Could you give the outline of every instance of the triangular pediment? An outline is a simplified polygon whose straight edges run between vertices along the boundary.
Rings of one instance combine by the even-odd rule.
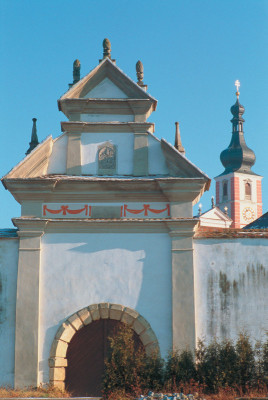
[[[202,219],[203,218],[215,220],[230,221],[232,221],[231,218],[222,211],[217,207],[213,207],[213,208],[202,214],[200,218]]]
[[[82,79],[74,85],[61,97],[59,101],[67,99],[99,98],[102,91],[104,96],[107,96],[107,89],[109,92],[113,91],[118,99],[121,94],[121,98],[140,99],[148,99],[157,105],[157,101],[116,66],[114,62],[108,58],[104,60],[88,74]],[[104,98],[111,98],[109,94],[109,97],[103,97]]]
[[[103,99],[103,98],[110,99],[108,98],[113,99],[128,98],[127,94],[117,86],[108,78],[106,77],[96,86],[83,96],[85,97],[83,98],[90,98]]]

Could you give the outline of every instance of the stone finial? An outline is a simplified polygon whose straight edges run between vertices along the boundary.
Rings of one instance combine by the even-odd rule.
[[[32,119],[33,123],[31,138],[31,142],[28,144],[30,145],[29,148],[25,154],[28,155],[39,143],[37,133],[36,123],[37,119],[35,118]]]
[[[214,208],[215,208],[214,196],[212,196],[211,199],[211,207]]]
[[[202,212],[202,204],[200,203],[199,202],[198,211],[199,216],[201,216]]]
[[[103,59],[108,58],[112,59],[111,58],[111,44],[108,38],[105,38],[103,41]]]
[[[228,214],[228,207],[226,205],[224,208],[224,212],[227,216]]]
[[[175,142],[174,146],[178,151],[184,155],[185,155],[185,150],[183,146],[182,147],[180,132],[179,126],[179,122],[175,122],[176,129],[175,136]]]
[[[137,81],[138,85],[143,85],[144,71],[143,65],[141,61],[139,59],[137,63],[136,62],[136,67]]]
[[[80,79],[80,73],[81,65],[79,60],[77,59],[76,59],[73,64],[73,84],[77,83]]]

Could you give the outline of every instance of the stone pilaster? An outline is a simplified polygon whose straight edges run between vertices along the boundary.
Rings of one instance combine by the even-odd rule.
[[[68,133],[67,155],[67,162],[66,171],[67,175],[81,175],[81,133]]]
[[[135,132],[134,135],[134,148],[133,169],[133,175],[136,176],[144,176],[148,175],[148,134],[143,132]]]
[[[40,226],[35,226],[32,230],[29,224],[26,228],[21,226],[17,219],[15,223],[19,229],[18,233],[19,237],[19,256],[18,267],[17,290],[16,315],[15,346],[15,375],[14,382],[15,388],[19,388],[27,386],[38,386],[39,382],[38,377],[38,368],[39,360],[38,356],[39,346],[39,288],[40,266],[41,238],[44,232],[44,222],[41,221]]]
[[[172,345],[174,350],[182,350],[187,348],[193,350],[195,347],[195,316],[194,293],[194,279],[193,256],[193,229],[196,222],[193,221],[192,225],[179,228],[171,228],[169,234],[171,238],[172,264]]]

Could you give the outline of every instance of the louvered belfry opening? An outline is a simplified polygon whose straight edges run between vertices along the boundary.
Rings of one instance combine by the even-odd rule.
[[[66,368],[66,376],[65,385],[67,390],[71,392],[73,396],[91,396],[98,397],[102,396],[101,387],[102,377],[104,373],[104,361],[107,356],[109,349],[109,342],[108,337],[114,336],[117,330],[123,323],[119,321],[110,319],[99,319],[101,320],[95,321],[79,330],[72,339],[68,347],[67,354],[67,359],[68,365]],[[137,333],[133,331],[134,335],[135,348],[144,347]]]

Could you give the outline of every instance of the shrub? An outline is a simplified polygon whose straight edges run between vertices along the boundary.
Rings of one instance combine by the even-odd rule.
[[[177,351],[170,352],[168,356],[166,361],[165,374],[164,381],[166,386],[170,387],[170,389],[175,390],[175,387],[179,387],[178,386],[196,379],[196,370],[193,355],[189,350],[185,350],[180,353]]]
[[[253,347],[247,334],[240,334],[235,344],[231,340],[215,341],[207,345],[199,340],[195,354],[195,361],[193,354],[188,350],[170,352],[165,362],[157,353],[147,356],[142,346],[135,348],[134,333],[127,325],[120,327],[115,336],[109,338],[110,344],[110,352],[105,364],[106,368],[103,381],[104,395],[109,398],[111,393],[115,393],[119,399],[147,392],[150,388],[154,392],[166,390],[176,392],[188,390],[194,392],[204,392],[212,394],[219,393],[227,397],[234,393],[241,395],[253,390],[263,393],[267,392],[268,374],[268,339],[264,344],[258,343]]]
[[[206,347],[202,341],[199,341],[196,353],[196,359],[197,363],[196,365],[198,380],[206,385],[207,390],[210,392],[215,392],[219,389],[221,381],[221,374],[220,353],[221,347],[219,343],[215,340]]]
[[[238,339],[236,344],[237,364],[237,375],[236,379],[237,385],[241,386],[244,392],[247,387],[251,387],[254,385],[256,369],[255,368],[255,363],[254,350],[250,342],[248,334],[243,334],[241,333]]]
[[[135,349],[135,344],[133,336],[134,332],[127,325],[123,325],[118,328],[115,335],[113,335],[108,338],[110,343],[110,350],[107,358],[105,361],[105,373],[103,379],[103,391],[106,395],[111,392],[117,390],[123,390],[126,392],[132,392],[134,387],[140,387],[141,370],[145,357],[144,352],[141,348]]]

